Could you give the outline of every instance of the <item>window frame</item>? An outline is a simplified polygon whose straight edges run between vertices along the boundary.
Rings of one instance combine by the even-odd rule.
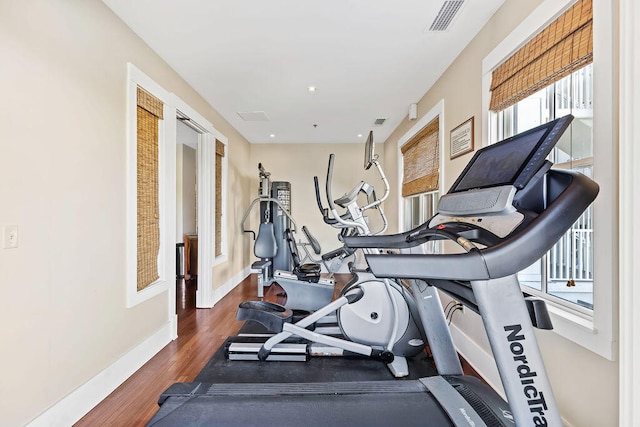
[[[169,246],[172,252],[174,247],[171,241],[174,236],[169,222],[174,216],[168,207],[170,187],[165,172],[171,160],[167,154],[168,138],[176,131],[170,127],[175,125],[172,120],[166,120],[171,116],[170,97],[169,93],[135,66],[128,64],[127,71],[127,182],[126,251],[126,306],[130,308],[154,297],[159,294],[169,290],[175,279],[168,272],[170,261]],[[159,121],[158,136],[158,153],[159,187],[158,191],[160,220],[160,243],[158,257],[158,279],[141,290],[137,291],[137,125],[137,90],[139,86],[163,102],[163,111],[164,119]],[[175,234],[175,223],[173,229]]]
[[[617,356],[616,329],[617,308],[615,304],[615,286],[617,279],[616,261],[618,252],[617,231],[617,189],[616,178],[618,171],[616,164],[617,158],[617,147],[614,129],[615,94],[613,78],[594,79],[594,120],[593,134],[594,146],[594,178],[601,188],[600,193],[594,204],[594,243],[594,262],[595,266],[594,283],[594,308],[592,316],[588,316],[560,305],[545,297],[554,325],[555,332],[609,360],[615,360]],[[482,147],[498,140],[495,134],[497,115],[489,111],[491,72],[515,51],[572,5],[576,0],[546,0],[519,25],[492,51],[484,59],[482,65],[482,119],[485,124],[482,136]],[[613,56],[613,6],[605,0],[593,0],[594,26],[594,75],[613,76],[615,70]],[[595,141],[611,141],[611,145],[599,143]]]
[[[197,148],[198,175],[197,179],[198,193],[198,234],[202,233],[213,236],[208,243],[199,238],[198,257],[198,277],[199,283],[214,283],[213,268],[228,261],[228,245],[227,241],[228,233],[227,213],[228,207],[228,175],[229,143],[228,138],[215,128],[211,123],[179,97],[173,93],[171,103],[177,111],[190,119],[189,124],[195,127],[200,134],[198,140]],[[220,141],[225,147],[225,155],[223,159],[222,184],[223,193],[222,198],[221,239],[222,253],[215,257],[215,198],[214,194],[215,188],[215,140]],[[198,286],[196,293],[196,308],[211,308],[224,295],[209,286]]]
[[[552,112],[548,118],[550,122],[560,117],[563,113],[558,113],[563,109],[558,109],[556,103],[558,96],[556,89],[556,82],[521,100],[515,104],[495,113],[498,117],[496,124],[495,135],[493,143],[529,129],[542,123],[535,121],[526,125],[523,130],[517,127],[520,102],[525,101],[533,96],[544,92],[542,103]],[[552,294],[549,288],[551,267],[552,259],[552,249],[540,259],[540,264],[536,266],[540,274],[540,289],[520,281],[525,292],[533,296],[543,297],[583,317],[588,318],[592,317],[593,309],[558,295]],[[593,166],[593,151],[590,156],[580,158],[576,162],[585,162],[592,170]],[[589,67],[593,68],[591,64],[587,64],[582,67],[573,71],[570,75],[564,77],[560,80],[567,79],[579,71]],[[561,163],[554,161],[556,167],[570,166],[571,162]],[[593,276],[591,281],[591,298],[593,298]],[[575,278],[576,282],[581,282],[580,278]],[[565,279],[555,281],[560,283]],[[505,131],[505,126],[509,127]]]
[[[221,178],[222,182],[221,186],[222,192],[221,202],[222,206],[220,210],[221,217],[220,222],[221,233],[220,240],[220,255],[215,256],[213,264],[214,267],[227,261],[228,257],[228,250],[227,235],[228,231],[227,222],[227,209],[228,205],[227,201],[228,193],[228,170],[229,146],[227,138],[218,133],[217,140],[224,145],[225,154],[222,158],[222,169]],[[214,213],[217,207],[214,204]]]
[[[438,133],[439,143],[439,171],[438,198],[444,194],[443,187],[445,166],[444,157],[444,123],[445,118],[444,111],[444,99],[441,99],[436,105],[421,118],[399,139],[397,144],[398,186],[397,192],[398,220],[397,226],[399,231],[406,231],[404,225],[405,209],[404,207],[406,198],[402,196],[402,190],[404,163],[401,148],[424,128],[436,118],[439,118],[440,123]]]

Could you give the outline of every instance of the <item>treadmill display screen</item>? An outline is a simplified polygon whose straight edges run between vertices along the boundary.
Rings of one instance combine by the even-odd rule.
[[[451,188],[450,193],[482,188],[486,188],[505,185],[513,185],[517,188],[521,189],[537,171],[541,167],[549,153],[573,118],[569,115],[519,134],[485,148],[478,150],[470,162]]]

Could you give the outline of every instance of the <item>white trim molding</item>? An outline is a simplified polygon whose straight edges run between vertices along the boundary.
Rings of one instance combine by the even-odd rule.
[[[79,387],[29,423],[28,427],[71,426],[91,410],[155,355],[172,340],[171,333],[172,325],[168,322],[162,328],[89,380]]]
[[[181,115],[189,119],[184,122],[199,133],[198,145],[194,147],[197,151],[198,223],[198,270],[199,286],[196,295],[196,307],[201,308],[211,308],[216,300],[214,293],[213,268],[227,260],[227,230],[226,223],[228,168],[229,147],[228,138],[216,129],[213,125],[176,95],[172,93],[172,102]],[[222,196],[223,212],[221,225],[222,231],[221,235],[222,255],[215,257],[215,139],[225,144],[225,155],[223,159],[223,192]]]
[[[175,114],[171,106],[170,94],[144,73],[132,64],[127,63],[127,104],[126,108],[127,148],[127,200],[126,223],[126,307],[130,308],[175,287],[175,258],[173,254],[175,237],[175,201],[175,181],[175,120],[168,120],[168,116],[159,123],[159,166],[160,170],[159,197],[160,217],[163,219],[160,224],[160,250],[158,258],[158,267],[159,279],[141,291],[137,291],[137,182],[136,177],[137,165],[137,129],[136,125],[137,87],[141,87],[163,102],[165,115]],[[174,171],[173,176],[166,173],[168,168]],[[167,222],[174,217],[172,225]],[[173,203],[174,209],[169,208]]]
[[[215,137],[209,133],[200,135],[198,146],[197,161],[198,177],[197,181],[198,193],[198,223],[197,227],[198,233],[198,288],[196,292],[196,308],[213,308],[213,262],[215,255],[215,216],[214,212],[215,194]]]
[[[620,96],[619,147],[620,153],[619,224],[624,233],[620,233],[619,266],[619,303],[620,309],[619,322],[619,426],[637,426],[640,421],[640,409],[637,404],[640,399],[640,310],[640,292],[637,287],[637,279],[640,275],[640,271],[638,243],[640,239],[640,225],[636,219],[640,208],[640,197],[637,192],[640,187],[640,151],[638,144],[640,137],[640,85],[638,81],[640,74],[640,30],[637,25],[640,20],[640,6],[636,0],[620,0],[619,4],[620,76],[619,80]]]
[[[102,371],[79,387],[29,423],[29,427],[67,426],[72,425],[79,420],[124,382],[175,338],[173,334],[174,326],[171,320],[160,329],[141,343],[121,357]],[[251,272],[251,267],[247,266],[214,291],[212,298],[212,306],[219,301],[243,281]]]
[[[240,283],[251,274],[251,270],[250,266],[247,266],[223,284],[214,290],[212,297],[212,306],[218,302],[231,291]]]

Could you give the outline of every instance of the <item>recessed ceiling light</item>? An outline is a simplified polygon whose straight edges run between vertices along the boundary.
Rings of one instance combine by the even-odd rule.
[[[317,87],[315,86],[308,86],[308,91],[311,92],[315,92],[317,91]]]
[[[357,137],[360,138],[364,136],[362,134],[358,134]]]
[[[270,138],[275,138],[275,134],[270,134]]]

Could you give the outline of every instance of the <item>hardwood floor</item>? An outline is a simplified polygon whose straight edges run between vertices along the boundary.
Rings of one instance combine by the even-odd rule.
[[[256,299],[256,276],[252,274],[242,282],[211,309],[195,309],[195,282],[180,280],[177,285],[178,338],[170,343],[100,403],[75,424],[75,426],[143,426],[158,410],[157,399],[163,391],[175,382],[188,382],[193,380],[217,350],[229,336],[237,333],[243,323],[235,320],[236,308],[241,301]],[[265,301],[282,302],[277,294],[282,290],[276,285],[265,290]],[[336,293],[343,287],[351,275],[336,275]],[[477,375],[463,360],[463,365],[467,374]]]
[[[242,324],[234,319],[238,304],[242,301],[256,299],[257,278],[253,273],[242,282],[211,309],[195,309],[195,281],[178,281],[177,291],[178,338],[170,343],[99,404],[74,425],[79,426],[143,426],[158,410],[157,400],[161,393],[173,383],[192,381],[217,350],[229,336],[237,333]],[[282,290],[276,285],[265,290],[265,300],[276,302],[284,302],[277,294]],[[340,289],[348,279],[350,275],[336,275],[336,289]]]
[[[256,294],[256,285],[255,275],[251,275],[211,309],[195,309],[195,281],[179,281],[177,294],[178,338],[170,343],[91,411],[74,425],[79,426],[143,426],[158,410],[157,400],[161,393],[173,383],[191,381],[199,372],[229,335],[236,334],[242,323],[235,320],[235,314],[238,303],[244,300],[254,299]]]

